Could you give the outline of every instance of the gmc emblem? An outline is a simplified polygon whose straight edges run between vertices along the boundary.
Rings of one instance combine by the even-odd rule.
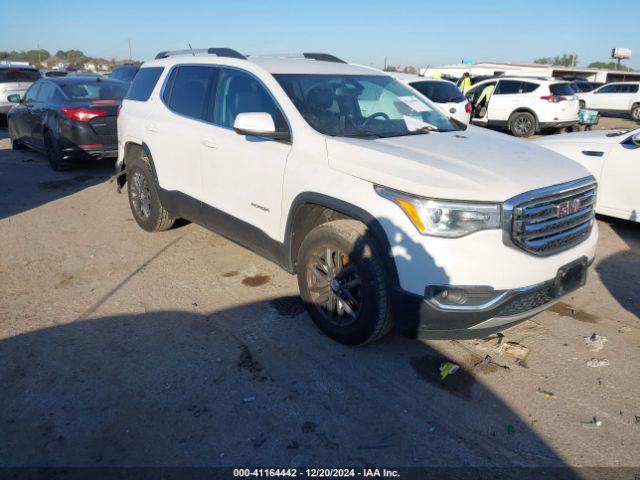
[[[580,209],[581,205],[581,201],[578,199],[573,199],[561,203],[557,205],[557,218],[561,218],[571,214],[576,213]]]

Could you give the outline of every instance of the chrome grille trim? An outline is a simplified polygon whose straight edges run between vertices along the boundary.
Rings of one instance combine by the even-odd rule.
[[[540,256],[552,255],[571,248],[585,240],[589,235],[594,224],[597,189],[595,178],[590,176],[578,180],[527,192],[507,200],[503,206],[503,242],[509,246],[521,249],[530,254]],[[563,217],[558,217],[558,206],[570,200],[577,201],[578,210]]]

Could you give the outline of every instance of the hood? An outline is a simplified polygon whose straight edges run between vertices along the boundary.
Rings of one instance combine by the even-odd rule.
[[[559,135],[551,135],[534,141],[539,144],[574,144],[587,143],[591,144],[596,143],[619,143],[629,135],[636,131],[640,131],[640,129],[633,130],[626,128],[620,128],[622,129],[600,130],[596,130],[563,134]],[[622,132],[622,134],[616,135],[614,134]]]
[[[367,181],[415,195],[444,199],[490,201],[501,202],[527,191],[575,180],[590,175],[588,171],[574,161],[526,140],[518,139],[482,128],[470,126],[466,131],[448,132],[370,140],[365,139],[326,137],[328,157],[331,168]]]

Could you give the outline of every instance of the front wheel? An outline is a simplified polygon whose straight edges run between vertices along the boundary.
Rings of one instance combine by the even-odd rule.
[[[132,161],[131,165],[127,167],[127,173],[128,197],[131,210],[136,221],[141,228],[149,232],[156,232],[168,230],[173,226],[175,220],[163,206],[160,201],[157,188],[149,166],[143,159],[137,159]]]
[[[367,233],[365,225],[353,220],[337,220],[320,225],[313,230],[303,239],[298,258],[298,282],[301,296],[309,314],[319,329],[331,338],[343,344],[354,345],[368,343],[383,337],[392,327],[389,293],[380,253]]]
[[[631,110],[631,117],[634,119],[632,120],[640,121],[640,105],[634,105]]]
[[[534,134],[536,128],[535,119],[533,115],[527,112],[520,112],[513,114],[509,122],[511,134],[518,137],[528,137]]]

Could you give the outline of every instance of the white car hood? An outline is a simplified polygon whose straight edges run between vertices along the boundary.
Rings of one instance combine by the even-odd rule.
[[[619,143],[628,136],[632,134],[633,130],[623,129],[601,130],[596,130],[581,132],[570,133],[559,135],[552,135],[539,139],[535,140],[535,142],[541,144],[577,144],[610,143]],[[606,135],[621,131],[626,132],[620,135],[608,136]],[[635,130],[640,131],[640,129]]]
[[[371,140],[339,137],[327,137],[328,160],[331,168],[370,182],[416,195],[434,198],[501,202],[524,192],[589,176],[589,172],[574,161],[526,140],[516,139],[503,134],[472,126],[465,131],[438,133]]]

